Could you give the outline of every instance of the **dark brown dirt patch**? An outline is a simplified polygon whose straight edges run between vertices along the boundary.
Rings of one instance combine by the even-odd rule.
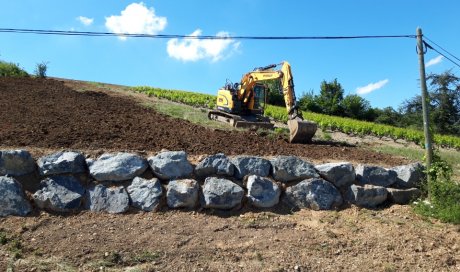
[[[0,78],[0,146],[24,148],[103,150],[126,150],[153,153],[166,149],[171,150],[184,150],[191,155],[213,154],[222,152],[228,155],[241,155],[239,154],[266,156],[285,155],[294,155],[317,161],[335,161],[339,160],[388,166],[392,166],[408,162],[401,158],[397,158],[363,149],[331,143],[316,142],[312,145],[290,144],[284,139],[272,139],[260,136],[253,132],[227,131],[214,130],[193,124],[187,121],[169,117],[144,107],[129,97],[104,91],[95,84],[93,90],[89,90],[87,83],[84,91],[72,89],[62,81],[50,79],[16,78]]]

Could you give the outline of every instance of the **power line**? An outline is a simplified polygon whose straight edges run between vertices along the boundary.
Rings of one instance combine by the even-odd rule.
[[[327,40],[350,39],[368,39],[391,38],[416,38],[416,35],[370,35],[348,36],[219,36],[207,35],[199,36],[175,34],[141,34],[125,33],[103,32],[93,32],[71,31],[50,30],[30,29],[0,28],[0,33],[34,34],[47,35],[83,36],[101,37],[102,36],[114,36],[123,37],[144,38],[169,39],[175,38],[209,40],[287,40]]]
[[[436,49],[426,42],[424,40],[423,44],[424,43],[427,48],[428,46],[428,48],[433,50],[451,62],[455,65],[459,67],[460,69],[460,64],[456,63],[455,61],[448,57],[444,54],[440,52],[440,51]]]
[[[432,40],[425,36],[423,37],[425,38],[433,44],[435,45],[448,54],[452,57],[459,61],[460,61],[460,59],[452,54],[448,51],[436,43]]]

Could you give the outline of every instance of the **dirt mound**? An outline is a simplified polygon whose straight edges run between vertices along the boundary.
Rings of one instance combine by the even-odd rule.
[[[0,142],[3,147],[62,149],[103,150],[127,150],[154,153],[163,149],[174,150],[184,150],[191,155],[213,154],[222,152],[228,155],[246,154],[263,156],[292,155],[303,157],[316,161],[329,161],[340,160],[388,166],[403,164],[405,160],[355,147],[318,141],[311,145],[290,144],[283,138],[273,139],[258,135],[254,132],[224,131],[206,128],[186,121],[169,117],[143,106],[128,96],[108,91],[101,91],[95,84],[93,90],[88,90],[88,83],[84,91],[78,90],[78,84],[73,84],[73,89],[62,81],[50,79],[16,78],[0,78]]]

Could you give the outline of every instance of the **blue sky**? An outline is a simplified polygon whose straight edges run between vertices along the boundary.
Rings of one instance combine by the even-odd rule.
[[[414,39],[328,40],[280,41],[226,40],[211,41],[197,40],[103,37],[79,37],[0,33],[0,59],[17,63],[31,73],[37,63],[48,62],[48,75],[52,76],[135,86],[144,85],[214,94],[228,79],[237,83],[244,73],[258,67],[287,60],[291,63],[297,97],[310,90],[318,94],[321,81],[331,81],[336,78],[342,84],[346,94],[358,94],[370,101],[373,107],[398,107],[403,101],[420,93],[418,62]],[[289,0],[183,0],[105,1],[83,0],[76,1],[48,0],[1,0],[0,17],[0,28],[17,28],[109,32],[165,34],[249,36],[342,36],[365,35],[414,35],[418,26],[422,28],[425,35],[455,55],[460,58],[460,21],[458,17],[460,1],[456,0],[347,0],[299,1]],[[460,77],[460,69],[434,51],[428,51],[425,57],[428,72],[440,73],[450,69]]]

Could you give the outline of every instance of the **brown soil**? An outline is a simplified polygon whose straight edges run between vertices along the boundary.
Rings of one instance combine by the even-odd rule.
[[[169,117],[142,106],[135,98],[119,93],[111,92],[94,84],[73,82],[66,85],[63,81],[52,80],[0,78],[0,109],[0,144],[5,147],[92,150],[127,150],[151,153],[159,152],[163,149],[174,150],[184,150],[191,155],[214,154],[222,152],[228,155],[238,155],[242,154],[266,156],[285,155],[294,155],[317,161],[334,161],[338,160],[390,166],[406,163],[406,160],[362,149],[331,142],[316,142],[312,145],[290,144],[283,138],[272,139],[258,135],[254,132],[226,131],[207,128],[182,120]]]
[[[296,212],[275,209],[264,211],[246,208],[236,211],[183,211],[163,210],[157,213],[132,212],[120,215],[85,212],[72,215],[59,215],[36,211],[29,217],[14,217],[0,218],[0,271],[118,271],[131,268],[135,271],[454,271],[460,270],[460,227],[421,218],[413,213],[410,207],[394,205],[382,210],[370,210],[351,207],[340,211],[319,212],[307,210]],[[204,128],[186,121],[174,119],[141,106],[139,101],[148,98],[123,91],[124,87],[72,81],[29,79],[0,79],[0,149],[23,148],[31,151],[35,157],[61,149],[77,149],[94,156],[106,151],[133,151],[142,154],[152,154],[163,149],[184,150],[194,157],[222,152],[229,155],[248,154],[263,156],[286,155],[297,155],[315,162],[340,160],[389,166],[407,163],[405,159],[372,152],[362,148],[318,141],[311,145],[290,145],[283,139],[271,139],[251,132],[223,131]]]

